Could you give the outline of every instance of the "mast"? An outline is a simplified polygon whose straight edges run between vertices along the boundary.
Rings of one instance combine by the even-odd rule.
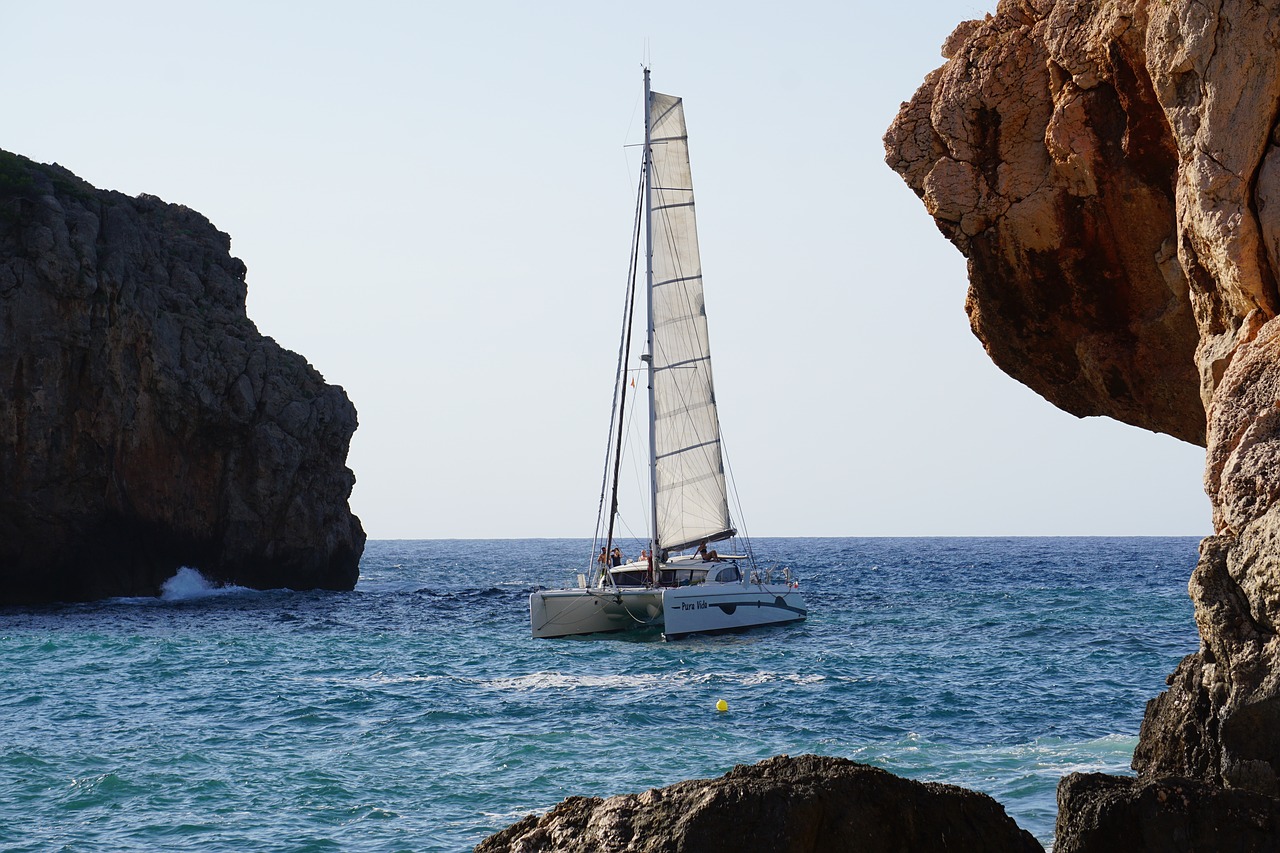
[[[658,526],[658,484],[654,368],[654,328],[652,203],[653,199],[652,116],[650,81],[650,69],[645,66],[644,76],[645,143],[644,147],[645,175],[645,194],[647,341],[648,405],[649,422],[650,492],[651,539],[650,548],[650,569],[652,573],[660,556],[658,552],[659,535]]]

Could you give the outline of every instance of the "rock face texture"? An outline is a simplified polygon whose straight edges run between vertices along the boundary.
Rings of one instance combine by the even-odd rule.
[[[1256,328],[1256,313],[1242,330],[1241,341],[1217,388],[1210,409],[1206,485],[1213,499],[1216,535],[1204,541],[1189,585],[1202,641],[1201,650],[1185,659],[1169,680],[1170,690],[1149,704],[1133,766],[1145,776],[1183,775],[1280,797],[1280,638],[1280,504],[1280,321],[1271,320]]]
[[[970,288],[966,307],[973,330],[999,367],[1061,408],[1080,416],[1103,415],[1203,444],[1205,420],[1196,375],[1197,318],[1179,238],[1176,193],[1179,151],[1147,67],[1141,4],[1023,3],[1005,1],[988,21],[963,23],[943,47],[949,62],[930,75],[887,132],[888,162],[923,200],[942,231],[968,258]]]
[[[230,239],[195,211],[148,196],[134,198],[93,188],[65,170],[0,151],[0,498],[0,604],[92,599],[120,595],[151,595],[182,566],[197,568],[209,578],[256,588],[349,589],[355,584],[365,536],[347,503],[355,479],[344,463],[357,415],[342,390],[329,384],[302,358],[261,335],[245,314],[246,266],[229,254]]]
[[[1280,801],[1264,795],[1175,778],[1147,781],[1096,774],[1073,774],[1065,778],[1058,789],[1059,816],[1053,853],[1188,853],[1216,851],[1239,853],[1274,853],[1280,833]]]
[[[930,75],[885,136],[887,161],[921,198],[944,234],[967,256],[971,278],[967,309],[974,330],[997,365],[1057,405],[1080,416],[1100,414],[1207,446],[1205,485],[1211,500],[1215,535],[1205,540],[1189,586],[1203,644],[1169,678],[1170,691],[1149,703],[1133,765],[1144,781],[1181,776],[1215,787],[1280,796],[1280,319],[1280,125],[1280,4],[1239,0],[1002,0],[994,16],[960,25],[944,46],[945,64]]]
[[[688,781],[636,795],[622,795],[607,799],[571,797],[543,817],[530,816],[477,845],[476,853],[622,853],[702,853],[706,851],[742,851],[870,853],[925,850],[1006,853],[1043,853],[1043,848],[1007,816],[1000,805],[985,795],[946,785],[912,782],[869,766],[842,759],[807,755],[794,758],[779,756],[751,766],[739,765],[719,779]]]

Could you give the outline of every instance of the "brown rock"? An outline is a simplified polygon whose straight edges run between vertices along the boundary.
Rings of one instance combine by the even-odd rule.
[[[942,231],[969,259],[971,326],[997,365],[1062,408],[1081,416],[1097,413],[1208,446],[1206,476],[1216,535],[1205,540],[1189,586],[1203,645],[1169,678],[1170,690],[1149,703],[1133,765],[1144,781],[1179,775],[1224,788],[1280,795],[1280,339],[1278,278],[1280,247],[1280,12],[1275,3],[1118,0],[1002,0],[994,17],[960,25],[943,48],[947,60],[902,109],[885,138],[888,162],[923,200]]]
[[[544,817],[530,816],[478,844],[476,853],[533,853],[547,850],[562,853],[697,853],[704,851],[822,851],[826,853],[930,850],[1005,853],[1044,850],[1029,833],[1018,828],[999,804],[985,795],[946,785],[909,781],[873,767],[837,758],[806,755],[793,758],[778,756],[750,766],[740,765],[718,779],[689,781],[639,794],[600,798],[569,797]]]
[[[230,239],[195,211],[148,196],[135,198],[95,189],[66,171],[0,151],[0,467],[0,604],[152,594],[182,565],[196,568],[214,580],[261,588],[352,588],[365,535],[346,503],[355,479],[344,463],[357,416],[342,390],[328,384],[305,360],[260,334],[245,314],[245,266],[229,254]]]
[[[1170,677],[1170,691],[1149,705],[1134,766],[1143,776],[1184,775],[1279,796],[1280,790],[1280,673],[1280,504],[1280,321],[1272,320],[1258,327],[1258,311],[1245,320],[1233,359],[1220,381],[1211,407],[1206,485],[1213,499],[1215,526],[1221,533],[1205,541],[1189,586],[1203,647]]]
[[[1060,407],[1079,416],[1104,415],[1197,443],[1204,442],[1204,417],[1193,359],[1198,339],[1187,280],[1178,261],[1175,221],[1176,146],[1146,70],[1142,4],[1018,3],[1005,1],[994,18],[963,24],[945,47],[951,60],[932,75],[900,113],[885,137],[888,162],[923,200],[943,233],[968,257],[970,288],[966,306],[973,330],[998,366]]]

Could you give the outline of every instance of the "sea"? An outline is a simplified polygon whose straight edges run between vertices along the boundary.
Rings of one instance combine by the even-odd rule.
[[[588,540],[370,541],[351,593],[268,591],[213,587],[191,568],[180,571],[159,597],[0,611],[0,851],[463,851],[527,814],[545,812],[570,795],[607,796],[714,776],[773,755],[813,753],[850,758],[917,780],[949,783],[988,793],[1047,847],[1052,845],[1057,781],[1074,770],[1127,774],[1146,701],[1165,688],[1165,677],[1198,643],[1186,587],[1198,551],[1196,538],[764,538],[752,543],[760,565],[791,568],[807,597],[809,617],[804,623],[667,642],[657,632],[538,641],[530,637],[526,599],[537,586],[561,586],[591,560]]]

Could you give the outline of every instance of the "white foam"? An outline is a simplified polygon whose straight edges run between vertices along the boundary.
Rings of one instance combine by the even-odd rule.
[[[366,677],[353,679],[349,683],[356,684],[366,684],[391,685],[417,683],[431,683],[446,680],[446,676],[437,674],[419,675],[391,675],[382,672],[378,672]]]
[[[685,669],[668,673],[624,675],[608,674],[578,674],[555,672],[539,672],[528,675],[484,680],[485,684],[498,689],[523,690],[596,688],[648,688],[673,684],[739,684],[745,686],[758,686],[776,683],[803,685],[820,683],[826,680],[826,676],[763,672],[742,674],[734,673],[709,673],[695,674]]]
[[[541,672],[523,676],[491,679],[486,682],[489,686],[499,689],[522,690],[552,689],[601,688],[618,688],[652,686],[670,680],[668,676],[650,675],[625,676],[621,675],[580,675],[550,672]]]
[[[197,569],[182,566],[174,576],[168,579],[162,586],[160,598],[165,601],[183,601],[247,591],[245,588],[232,585],[218,585],[204,577]]]
[[[764,671],[760,672],[747,674],[739,677],[741,683],[747,686],[752,686],[780,682],[801,685],[807,685],[820,683],[826,681],[826,676],[817,674],[804,674],[782,673]],[[722,676],[727,680],[732,680],[735,676],[726,675]]]

